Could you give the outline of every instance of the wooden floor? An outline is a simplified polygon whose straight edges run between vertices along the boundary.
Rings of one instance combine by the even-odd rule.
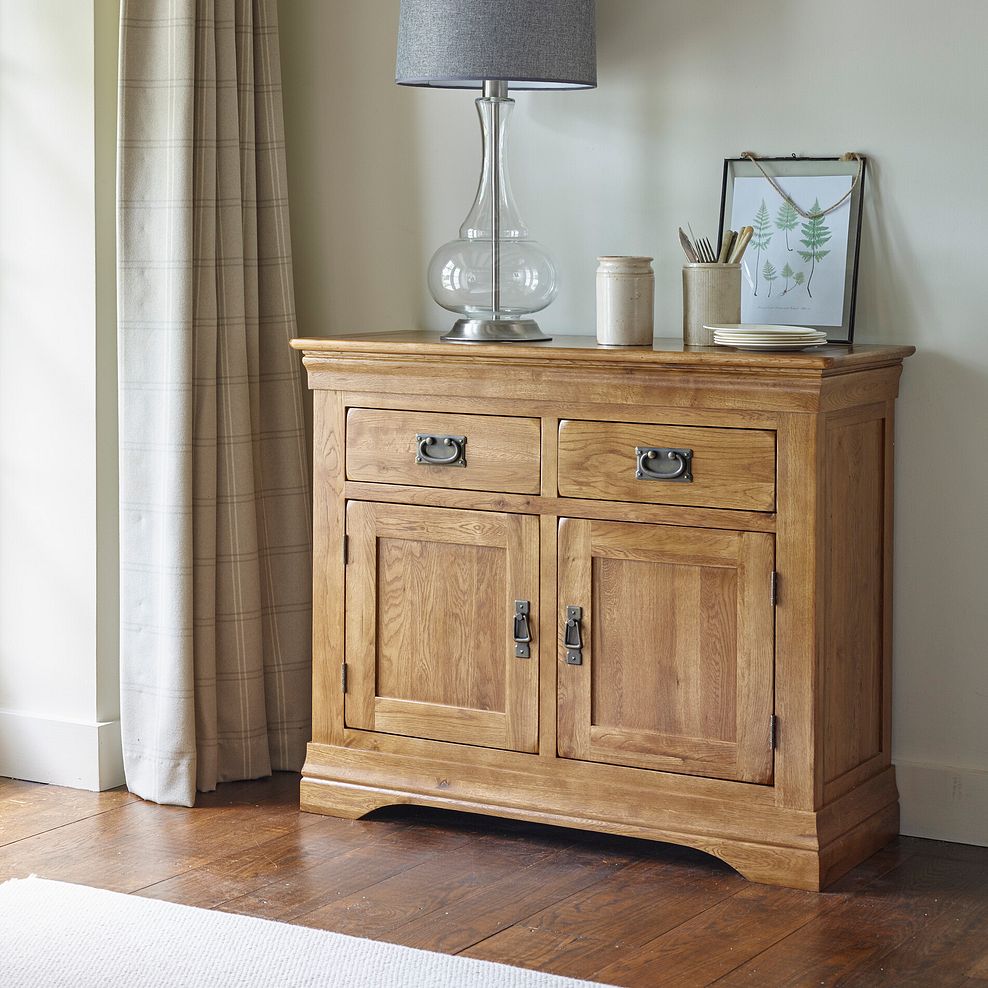
[[[29,874],[523,966],[625,986],[753,985],[988,986],[988,849],[901,837],[822,895],[749,884],[720,862],[690,849],[426,810],[387,810],[355,822],[298,813],[298,776],[280,774],[266,781],[223,785],[193,810],[155,806],[121,791],[97,794],[0,779],[0,881]]]

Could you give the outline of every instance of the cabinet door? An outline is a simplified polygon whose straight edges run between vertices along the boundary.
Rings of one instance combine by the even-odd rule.
[[[536,517],[500,513],[352,502],[347,507],[349,558],[346,574],[345,644],[347,669],[344,722],[350,727],[395,734],[531,752],[537,750],[538,714],[538,579],[539,527]],[[515,621],[516,601],[528,603],[528,619]],[[525,638],[526,626],[532,640],[518,649],[514,637]]]
[[[771,580],[774,567],[774,540],[769,534],[583,520],[561,519],[559,533],[560,646],[558,680],[559,754],[565,757],[757,783],[771,783],[774,642]],[[582,608],[578,656],[564,643],[568,607]]]

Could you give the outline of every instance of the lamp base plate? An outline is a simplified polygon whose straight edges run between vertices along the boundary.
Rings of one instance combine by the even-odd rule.
[[[464,343],[488,343],[548,341],[552,338],[543,334],[537,322],[531,319],[512,320],[508,319],[459,319],[448,333],[440,337],[443,342]]]

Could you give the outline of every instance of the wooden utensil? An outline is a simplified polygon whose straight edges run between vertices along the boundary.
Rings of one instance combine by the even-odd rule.
[[[753,227],[749,226],[744,226],[736,237],[729,256],[728,263],[740,263],[746,248],[753,235]]]
[[[727,230],[724,234],[717,263],[726,264],[731,252],[731,248],[736,237],[736,232],[732,230]]]

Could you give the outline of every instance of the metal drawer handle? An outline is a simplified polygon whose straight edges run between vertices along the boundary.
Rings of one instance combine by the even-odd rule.
[[[692,482],[691,464],[693,455],[693,449],[662,448],[658,447],[636,447],[636,478],[640,480],[654,480],[687,483]],[[672,470],[662,471],[656,468],[659,464],[670,462],[675,465]]]
[[[566,649],[565,663],[572,665],[582,665],[582,651],[583,645],[581,631],[582,608],[577,606],[568,606],[566,614],[567,618],[564,633],[564,645]]]
[[[515,644],[515,656],[519,658],[531,658],[530,644],[532,640],[529,622],[530,602],[526,600],[516,600],[514,604],[515,610],[513,624],[513,640]]]
[[[465,445],[468,439],[464,436],[458,436],[423,434],[416,434],[417,449],[416,464],[435,466],[455,466],[466,467]],[[437,447],[448,451],[443,455],[433,455],[430,451]]]

